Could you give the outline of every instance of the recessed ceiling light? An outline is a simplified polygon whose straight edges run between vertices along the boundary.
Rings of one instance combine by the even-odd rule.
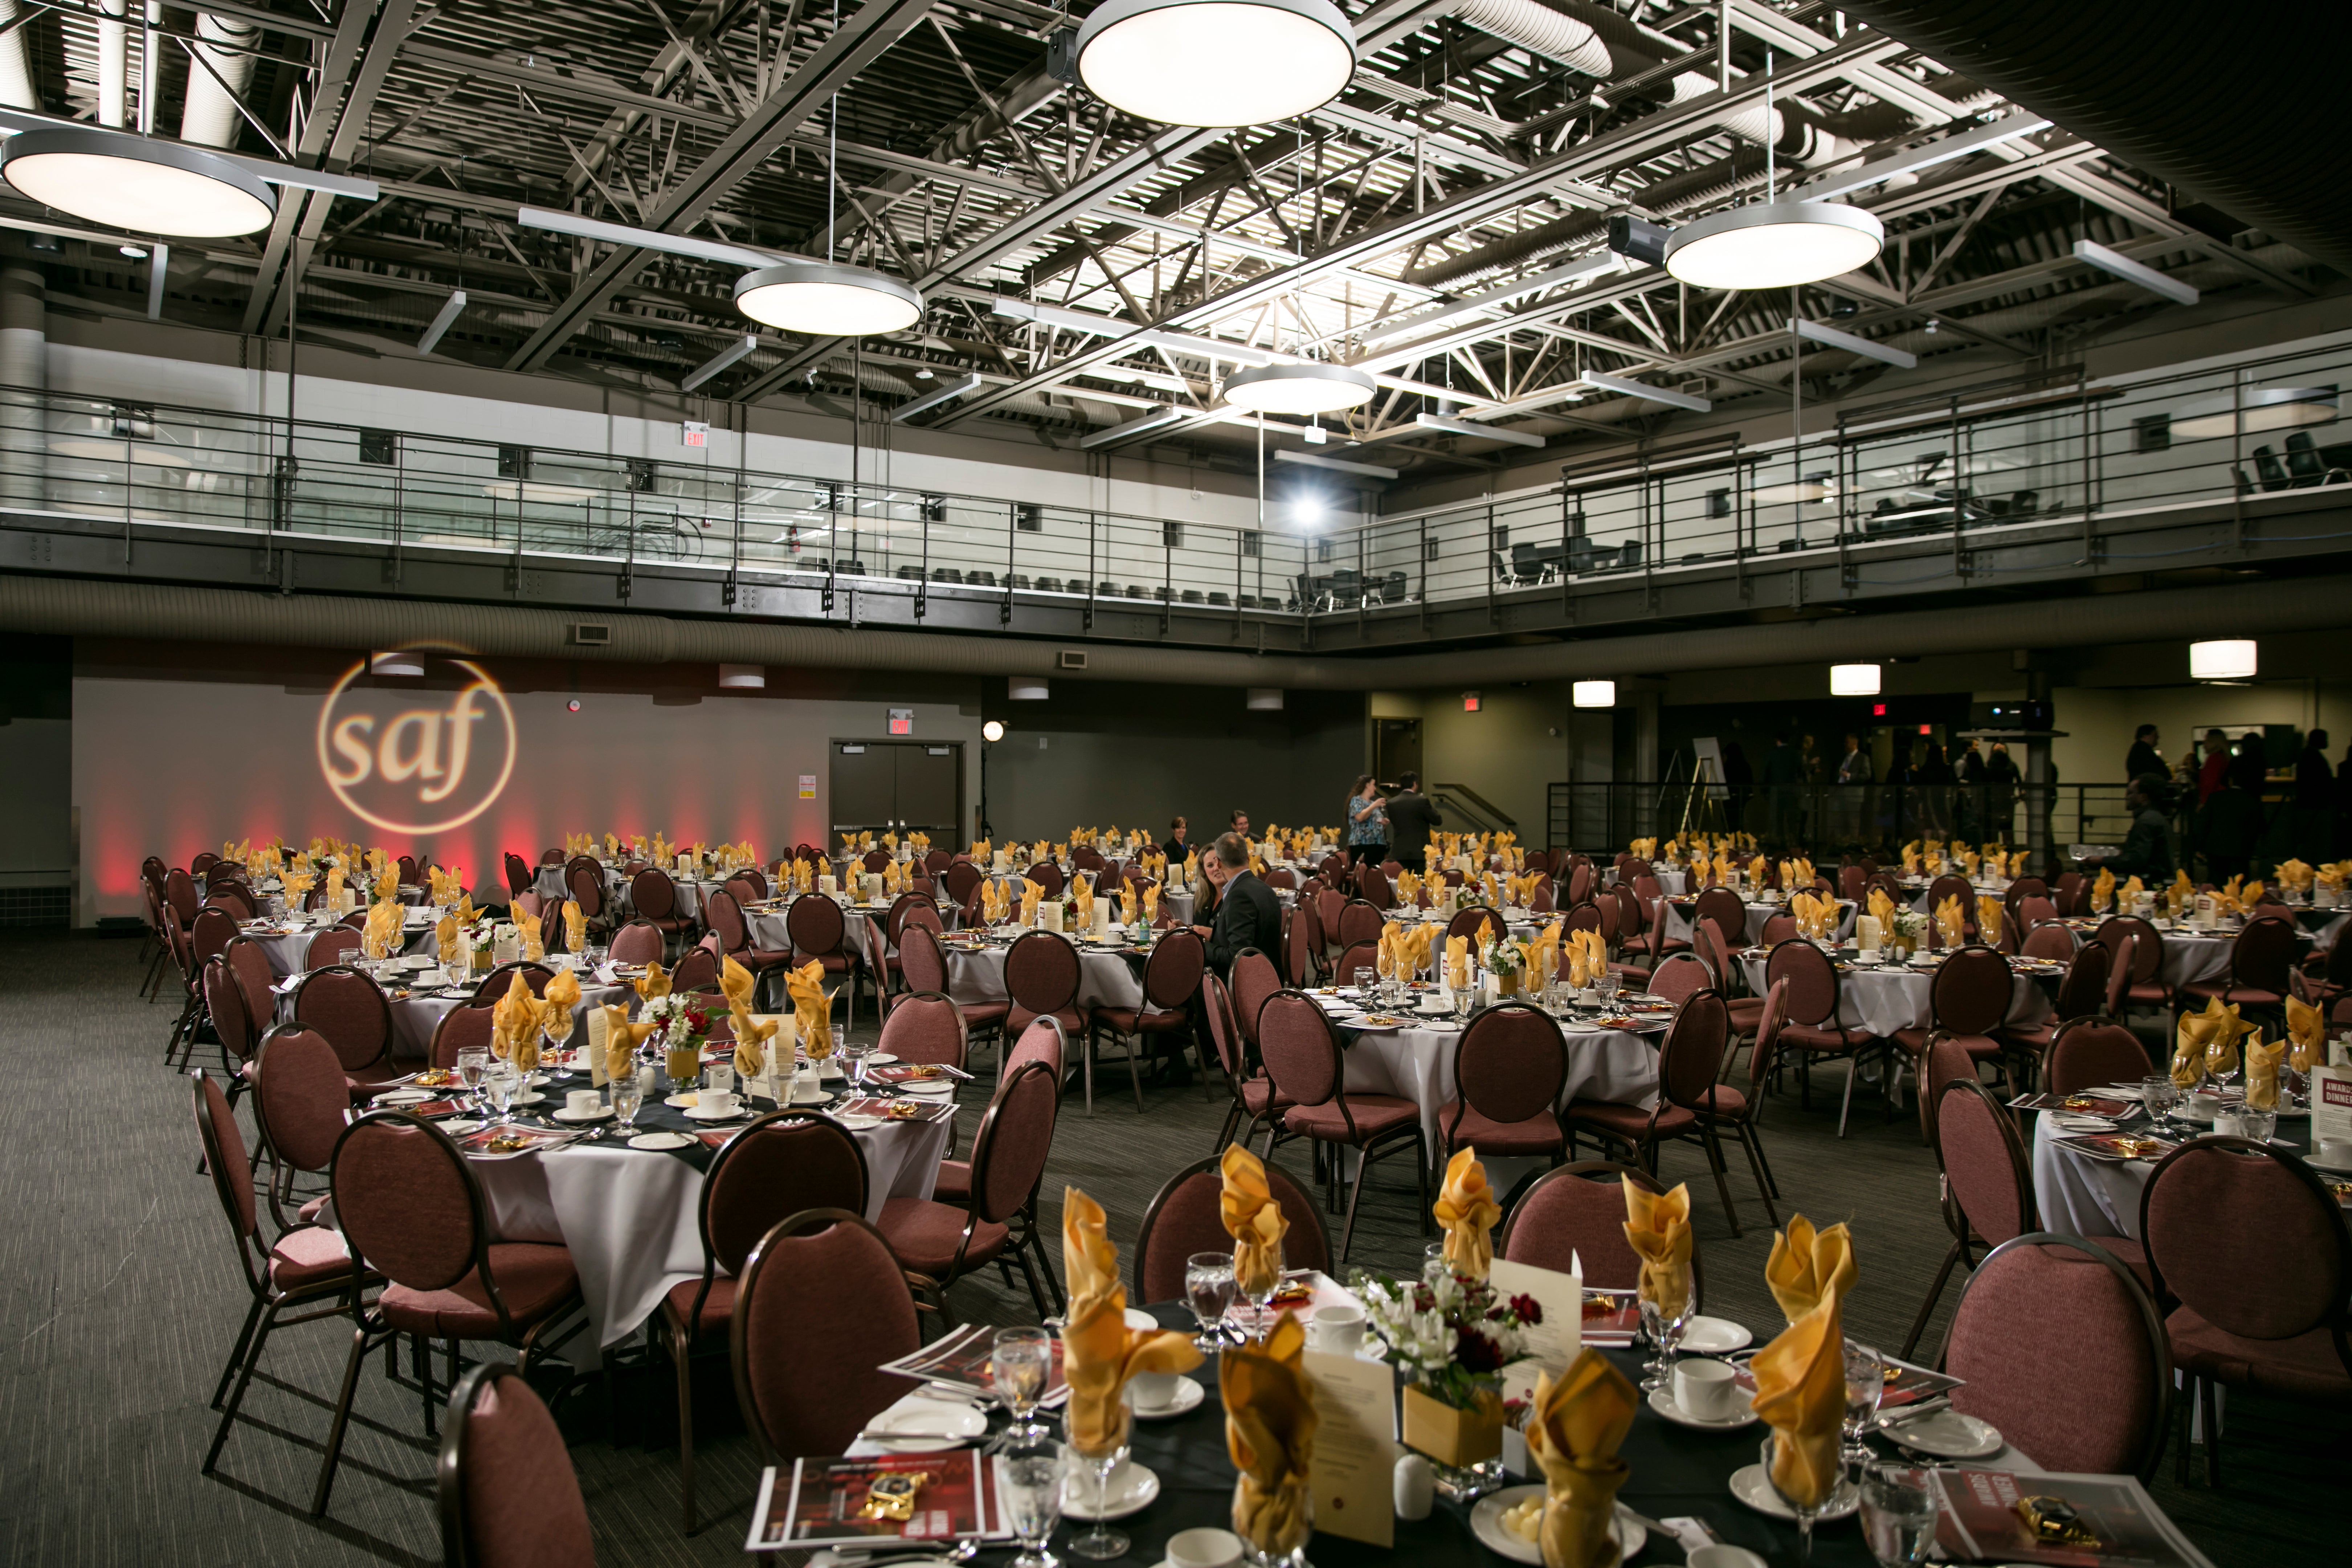
[[[1726,209],[1676,229],[1667,242],[1664,263],[1669,273],[1682,282],[1710,289],[1768,289],[1814,282],[1854,270],[1877,257],[1884,240],[1883,224],[1867,211],[1846,204],[1782,200]]]
[[[1088,16],[1076,40],[1077,71],[1087,89],[1114,107],[1148,120],[1171,124],[1223,127],[1267,123],[1311,111],[1336,98],[1351,79],[1357,63],[1354,32],[1343,13],[1328,0],[1109,0]]]
[[[47,206],[91,221],[139,232],[179,237],[224,237],[249,234],[269,226],[277,213],[277,194],[268,183],[237,163],[200,149],[88,128],[61,127],[17,133],[0,151],[0,176],[27,197]]]
[[[750,318],[778,329],[811,336],[865,336],[904,331],[921,319],[922,298],[913,286],[870,268],[810,261],[791,261],[745,273],[735,284],[734,298],[738,310]]]
[[[1371,400],[1377,389],[1373,378],[1363,371],[1318,362],[1260,366],[1237,372],[1224,382],[1223,395],[1226,404],[1252,412],[1307,416],[1336,412],[1362,405]]]

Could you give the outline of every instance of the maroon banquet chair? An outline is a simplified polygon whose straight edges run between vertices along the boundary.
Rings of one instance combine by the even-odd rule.
[[[1703,921],[1715,928],[1727,946],[1735,949],[1746,946],[1747,910],[1745,902],[1739,894],[1725,888],[1710,888],[1698,894],[1693,916],[1694,928]]]
[[[1384,906],[1377,905],[1363,897],[1344,902],[1337,924],[1338,945],[1345,948],[1367,942],[1378,944],[1385,925]]]
[[[1977,1243],[1992,1248],[2039,1228],[2031,1167],[2015,1122],[2001,1104],[1972,1077],[1942,1085],[1936,1105],[1936,1152],[1943,1173],[1944,1219],[1953,1237],[1900,1352],[1907,1358],[1917,1344],[1955,1266],[1973,1268],[1969,1247]]]
[[[1555,1165],[1565,1158],[1567,1136],[1559,1113],[1568,1071],[1567,1046],[1558,1023],[1541,1010],[1521,1002],[1508,1002],[1481,1010],[1456,1039],[1453,1067],[1458,1098],[1441,1106],[1437,1115],[1442,1156],[1449,1161],[1458,1149],[1474,1146],[1482,1156],[1549,1156]]]
[[[2004,1083],[2014,1092],[2018,1075],[2012,1063],[2020,1051],[2036,1047],[2015,1044],[2002,1026],[2014,997],[2014,979],[2005,955],[1980,943],[1972,942],[1953,950],[1936,971],[1930,984],[1931,1019],[1927,1026],[1896,1030],[1891,1042],[1907,1054],[1915,1067],[1934,1035],[1955,1037],[1978,1059],[1998,1061]],[[1889,1079],[1888,1115],[1892,1117],[1894,1085]]]
[[[2053,1016],[2048,1022],[2033,1025],[2004,1024],[1999,1032],[2002,1040],[2035,1059],[2044,1057],[2061,1029],[2070,1023],[2102,1014],[2110,987],[2110,951],[2103,944],[2087,942],[2073,952],[2053,1003]],[[2060,930],[2063,927],[2042,927],[2036,931]]]
[[[696,921],[680,910],[676,886],[668,872],[657,867],[648,867],[635,873],[631,879],[629,899],[636,921],[650,922],[667,939],[677,939],[694,929]]]
[[[1367,864],[1357,870],[1356,886],[1360,898],[1379,911],[1383,911],[1394,906],[1395,898],[1391,878],[1382,868]]]
[[[2153,1481],[2165,1447],[2174,1373],[2173,1358],[2155,1301],[2129,1267],[2107,1248],[2108,1237],[2091,1239],[2036,1231],[2010,1239],[1990,1252],[1964,1285],[1937,1366],[1963,1382],[1949,1394],[1953,1410],[1994,1425],[2008,1442],[2055,1473],[2134,1474],[2144,1484]]]
[[[1362,1192],[1379,1158],[1410,1148],[1418,1185],[1423,1234],[1428,1232],[1429,1176],[1427,1146],[1414,1101],[1400,1096],[1347,1092],[1340,1043],[1329,1021],[1310,996],[1286,988],[1265,999],[1259,1016],[1259,1050],[1277,1092],[1296,1102],[1282,1113],[1268,1148],[1268,1160],[1283,1140],[1298,1136],[1331,1148],[1330,1184],[1345,1179],[1338,1150],[1351,1147],[1360,1155],[1342,1234],[1339,1262],[1346,1264]],[[1336,1208],[1336,1184],[1327,1186],[1327,1204]]]
[[[537,871],[519,853],[508,851],[503,854],[504,872],[511,897],[518,897],[535,887]],[[404,879],[413,884],[415,880],[414,868],[409,868]]]
[[[560,1429],[539,1396],[512,1364],[492,1362],[468,1372],[450,1394],[447,1426],[436,1469],[436,1491],[445,1563],[452,1568],[539,1568],[545,1564],[593,1564],[593,1536],[586,1507]]]
[[[903,932],[899,958],[909,993],[948,994],[950,987],[947,962],[937,934],[920,923],[911,922]],[[957,1004],[967,1041],[991,1036],[1003,1042],[1004,1021],[1012,1006],[1009,1000]]]
[[[816,1208],[864,1213],[870,1177],[865,1155],[853,1134],[840,1123],[817,1112],[781,1109],[759,1117],[721,1147],[705,1173],[697,1210],[703,1258],[700,1278],[673,1285],[661,1300],[660,1311],[675,1368],[680,1435],[680,1488],[685,1531],[697,1532],[691,1358],[698,1339],[730,1334],[747,1259],[763,1237],[790,1216]]]
[[[904,1065],[940,1065],[965,1069],[969,1041],[958,1005],[941,992],[910,992],[900,998],[886,1018],[877,1042],[877,1051],[896,1057]]]
[[[968,1197],[961,1205],[899,1196],[886,1200],[877,1226],[918,1294],[929,1293],[932,1306],[952,1323],[946,1293],[963,1276],[1001,1259],[1020,1268],[1040,1316],[1063,1305],[1060,1285],[1048,1261],[1036,1199],[1051,1149],[1061,1091],[1060,1078],[1047,1063],[1032,1059],[1009,1071],[982,1117],[971,1143]]]
[[[352,1101],[341,1066],[323,1035],[295,1024],[285,1024],[269,1030],[260,1041],[252,1067],[252,1105],[260,1151],[271,1166],[266,1190],[274,1223],[282,1230],[312,1221],[325,1202],[323,1194],[299,1203],[291,1219],[285,1207],[295,1201],[298,1176],[325,1177],[330,1166],[334,1144],[350,1120]],[[468,1013],[467,1009],[451,1009],[450,1018]]]
[[[1247,1062],[1247,1047],[1237,1022],[1233,998],[1224,984],[1213,973],[1202,976],[1202,996],[1212,1045],[1227,1084],[1232,1101],[1212,1152],[1220,1152],[1238,1136],[1245,1147],[1255,1136],[1259,1121],[1277,1117],[1293,1103],[1276,1093],[1270,1079],[1261,1072],[1254,1072]]]
[[[812,960],[819,963],[825,976],[841,975],[845,979],[848,997],[848,1026],[854,1027],[856,980],[860,968],[843,909],[833,898],[820,894],[797,897],[788,908],[785,929],[793,952],[792,967],[800,968]]]
[[[790,949],[775,950],[761,949],[752,944],[750,924],[730,882],[728,888],[712,890],[706,896],[705,910],[710,931],[718,936],[721,953],[737,961],[754,976],[754,1000],[768,976],[789,966],[792,956]]]
[[[1212,1252],[1230,1255],[1234,1240],[1223,1226],[1221,1156],[1213,1155],[1182,1167],[1162,1185],[1145,1210],[1134,1246],[1129,1300],[1139,1303],[1184,1300],[1186,1260],[1194,1254]],[[1286,1269],[1329,1270],[1328,1238],[1313,1197],[1278,1165],[1265,1166],[1268,1190],[1289,1225],[1282,1244],[1282,1263]]]
[[[350,966],[338,965],[310,972],[299,983],[292,1000],[293,1021],[323,1036],[343,1068],[353,1101],[363,1101],[401,1074],[391,1055],[393,1027],[388,1000],[373,978]]]
[[[1654,1195],[1665,1190],[1653,1175],[1636,1167],[1606,1161],[1584,1161],[1566,1164],[1538,1175],[1513,1203],[1496,1238],[1496,1257],[1566,1274],[1580,1258],[1587,1288],[1633,1291],[1638,1285],[1641,1260],[1625,1237],[1627,1209],[1623,1190],[1628,1182]],[[1693,1312],[1703,1310],[1703,1271],[1695,1231],[1692,1262]]]
[[[712,946],[698,944],[680,954],[671,973],[672,990],[679,994],[717,990],[721,970],[720,955]]]
[[[1082,981],[1082,967],[1077,949],[1061,934],[1039,931],[1018,937],[1006,952],[1003,968],[1004,984],[1011,1002],[1005,1028],[1017,1037],[1036,1016],[1052,1016],[1060,1024],[1067,1039],[1083,1039],[1089,1026],[1090,1014],[1076,1002]]]
[[[338,1139],[330,1177],[337,1221],[357,1258],[388,1281],[372,1304],[354,1304],[352,1346],[310,1510],[313,1518],[326,1511],[362,1362],[369,1352],[403,1336],[450,1342],[453,1363],[457,1342],[488,1341],[517,1349],[521,1370],[586,1325],[577,1274],[567,1247],[557,1244],[491,1241],[486,1198],[470,1166],[448,1137],[412,1114],[376,1110],[352,1123]],[[430,1352],[415,1357],[428,1436],[433,1435],[435,1394]],[[551,1337],[553,1326],[576,1315],[572,1329]]]
[[[1788,980],[1788,1022],[1780,1030],[1779,1047],[1797,1056],[1801,1109],[1810,1109],[1810,1068],[1817,1058],[1845,1058],[1849,1066],[1840,1112],[1839,1136],[1845,1136],[1853,1083],[1859,1076],[1862,1056],[1877,1042],[1868,1031],[1843,1026],[1838,1021],[1841,1000],[1837,975],[1827,956],[1811,942],[1789,941],[1773,947],[1767,966],[1767,984]]]
[[[198,1071],[192,1085],[200,1147],[228,1223],[251,1303],[210,1405],[224,1411],[200,1472],[212,1474],[263,1348],[274,1330],[335,1316],[348,1306],[354,1288],[363,1290],[378,1282],[373,1275],[355,1275],[341,1235],[330,1228],[306,1225],[284,1231],[273,1243],[263,1242],[244,1142],[227,1099],[209,1076]]]
[[[1686,950],[1671,955],[1660,963],[1652,973],[1647,988],[1650,993],[1679,1004],[1696,992],[1717,989],[1717,979],[1705,961],[1694,952]]]
[[[2228,974],[2207,980],[2188,982],[2178,988],[2181,1006],[2200,1005],[2216,997],[2225,1005],[2281,1012],[2288,989],[2290,973],[2298,948],[2296,928],[2290,920],[2263,915],[2248,921],[2232,942]]]
[[[1107,1036],[1122,1043],[1139,1113],[1143,1110],[1136,1057],[1148,1037],[1172,1041],[1178,1055],[1194,1028],[1191,1007],[1205,969],[1205,946],[1198,935],[1188,929],[1171,932],[1154,945],[1146,962],[1142,984],[1145,1005],[1138,1008],[1104,1006],[1091,1010],[1084,1050],[1085,1097],[1087,1112],[1092,1113],[1097,1043]]]
[[[2186,1142],[2159,1162],[2142,1192],[2139,1220],[2146,1261],[2176,1366],[2193,1381],[2200,1413],[2209,1487],[2220,1485],[2218,1387],[2234,1386],[2341,1410],[2352,1395],[2352,1234],[2334,1194],[2307,1164],[2284,1149],[2225,1135]],[[2187,1479],[2189,1437],[2184,1432],[2178,1458],[2179,1479]]]
[[[1024,874],[1025,879],[1043,889],[1041,898],[1045,900],[1057,900],[1063,893],[1066,884],[1063,873],[1057,865],[1050,861],[1038,861],[1030,867]]]
[[[2044,1058],[2040,1082],[2045,1091],[2067,1096],[2094,1090],[2105,1085],[2136,1083],[2155,1071],[2144,1046],[2131,1030],[2098,1016],[2074,1019],[2059,1026]]]
[[[471,995],[460,1005],[470,1008],[492,1008],[510,992],[513,975],[522,974],[531,995],[543,998],[547,984],[554,978],[554,970],[545,963],[532,961],[511,961],[492,968],[477,983]]]
[[[2120,962],[2126,940],[2133,944],[2126,1001],[2131,1004],[2170,1011],[2173,1001],[2171,991],[2163,981],[2163,936],[2150,921],[2136,916],[2118,916],[2105,920],[2091,934],[2090,940],[2109,946],[2114,961]]]
[[[362,933],[345,925],[337,924],[321,929],[310,940],[304,950],[302,969],[307,972],[335,965],[348,964],[362,956],[364,945]]]
[[[232,1104],[244,1094],[250,1081],[249,1065],[257,1041],[257,1028],[249,1016],[245,998],[225,955],[215,955],[205,963],[201,981],[205,1008],[219,1045],[223,1069],[230,1080],[229,1098]]]
[[[1030,1062],[1041,1064],[1057,1084],[1064,1082],[1066,1043],[1058,1024],[1049,1016],[1035,1020],[1013,1045],[1001,1062],[1000,1081]],[[944,1204],[967,1203],[971,1195],[970,1160],[942,1159],[935,1177],[933,1198]]]
[[[959,861],[950,864],[939,874],[940,887],[947,899],[960,906],[966,902],[986,879],[982,869],[968,861]]]
[[[1570,1156],[1576,1154],[1576,1137],[1583,1132],[1629,1150],[1639,1166],[1656,1173],[1659,1144],[1667,1139],[1696,1141],[1706,1155],[1735,1237],[1742,1234],[1727,1181],[1727,1167],[1717,1134],[1719,1120],[1711,1108],[1745,1105],[1739,1091],[1717,1082],[1728,1039],[1728,1012],[1720,996],[1709,989],[1688,995],[1677,1010],[1658,1054],[1659,1091],[1651,1108],[1580,1098],[1571,1100],[1564,1119],[1570,1133]],[[1754,1172],[1760,1194],[1766,1188],[1760,1167]]]
[[[832,1207],[802,1211],[778,1223],[751,1249],[738,1278],[730,1331],[730,1353],[739,1410],[755,1445],[755,1463],[842,1454],[872,1418],[916,1386],[914,1380],[878,1370],[882,1364],[911,1353],[922,1343],[916,1303],[887,1238],[855,1210]],[[809,1348],[821,1343],[847,1352],[812,1356]],[[822,1291],[806,1288],[813,1279],[826,1282]]]
[[[1481,904],[1468,906],[1457,910],[1447,921],[1436,951],[1443,954],[1445,942],[1458,936],[1469,938],[1474,952],[1479,943],[1481,931],[1490,928],[1495,938],[1498,940],[1507,936],[1507,924],[1501,913],[1488,906]]]
[[[1258,1018],[1267,999],[1283,987],[1271,958],[1255,949],[1244,949],[1235,954],[1230,968],[1230,993],[1234,1017],[1240,1027],[1243,1040],[1251,1050],[1259,1048]]]
[[[278,999],[275,988],[277,983],[267,949],[259,941],[241,933],[231,940],[221,954],[229,967],[246,1005],[247,1013],[259,1033],[265,1034],[276,1023]]]

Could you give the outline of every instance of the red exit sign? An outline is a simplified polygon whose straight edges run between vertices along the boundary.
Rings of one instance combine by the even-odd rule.
[[[908,736],[912,734],[913,714],[911,709],[892,709],[887,710],[887,733],[893,736]]]

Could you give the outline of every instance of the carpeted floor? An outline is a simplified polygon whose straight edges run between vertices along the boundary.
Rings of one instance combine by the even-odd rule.
[[[367,1368],[329,1517],[314,1523],[306,1510],[350,1333],[336,1321],[293,1328],[275,1337],[215,1477],[198,1474],[216,1418],[205,1408],[247,1301],[210,1179],[198,1175],[189,1088],[160,1061],[171,1003],[142,1004],[135,942],[11,933],[0,952],[0,1340],[7,1358],[0,1437],[0,1561],[48,1564],[406,1564],[439,1562],[431,1444],[423,1435],[416,1390]],[[722,1351],[696,1368],[704,1531],[688,1540],[677,1526],[674,1383],[664,1354],[621,1368],[609,1403],[599,1386],[576,1389],[558,1403],[606,1565],[736,1561],[756,1478]],[[1948,1240],[1936,1212],[1937,1173],[1908,1111],[1888,1123],[1874,1091],[1859,1092],[1852,1137],[1835,1138],[1835,1070],[1819,1075],[1812,1111],[1800,1111],[1793,1091],[1773,1100],[1765,1118],[1768,1148],[1789,1208],[1854,1227],[1863,1273],[1846,1316],[1850,1334],[1897,1348]],[[2340,1540],[2322,1511],[2352,1433],[2344,1411],[2233,1399],[2222,1488],[2175,1486],[2168,1457],[2158,1495],[2221,1568],[2342,1560]],[[1223,1111],[1197,1085],[1148,1089],[1139,1118],[1118,1068],[1090,1118],[1075,1098],[1066,1105],[1048,1174],[1050,1217],[1068,1183],[1103,1202],[1123,1248],[1164,1176],[1207,1153]],[[1691,1179],[1709,1310],[1767,1331],[1780,1321],[1760,1277],[1771,1234],[1745,1173],[1732,1177],[1744,1234],[1735,1240],[1697,1153],[1680,1148],[1665,1155],[1667,1179]],[[1406,1172],[1383,1173],[1365,1198],[1352,1262],[1374,1268],[1414,1268],[1423,1245]],[[1016,1322],[1033,1316],[1025,1294],[978,1278],[956,1288],[959,1310],[976,1321]],[[1304,1181],[1308,1156],[1294,1145],[1283,1161]],[[541,1392],[555,1394],[566,1379],[551,1365]]]

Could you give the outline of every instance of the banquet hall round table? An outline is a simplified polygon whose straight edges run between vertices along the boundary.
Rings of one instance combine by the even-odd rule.
[[[1837,1022],[1844,1027],[1861,1029],[1884,1039],[1900,1029],[1927,1028],[1932,1024],[1932,965],[1859,967],[1837,957],[1840,1000]],[[2012,995],[2003,1023],[2015,1026],[2041,1023],[2052,1016],[2052,991],[2063,974],[2063,965],[2040,963],[2011,958]],[[1752,993],[1760,996],[1766,993],[1769,953],[1751,949],[1739,954]]]
[[[1664,933],[1671,939],[1689,943],[1694,936],[1696,900],[1676,901],[1671,897],[1663,903]],[[1751,946],[1761,943],[1764,926],[1773,916],[1790,912],[1786,902],[1746,901],[1745,943]],[[1836,933],[1842,940],[1852,936],[1858,906],[1851,900],[1839,900],[1840,916]]]
[[[2113,1236],[2139,1238],[2141,1197],[2157,1162],[2150,1160],[2113,1161],[2099,1159],[2060,1142],[2063,1136],[2048,1113],[2034,1113],[2036,1121],[2030,1155],[2036,1205],[2043,1229],[2090,1237]],[[2308,1119],[2282,1116],[2273,1139],[2306,1160],[2310,1158]],[[2346,1173],[2315,1167],[2324,1180],[2343,1180]],[[2352,1209],[2352,1197],[2339,1194],[2339,1202]]]
[[[433,1037],[445,1016],[465,1003],[473,994],[479,978],[461,988],[438,988],[428,991],[407,990],[395,984],[385,988],[393,1031],[391,1053],[396,1061],[423,1061],[429,1057]],[[634,1005],[635,992],[627,985],[601,985],[592,975],[583,980],[581,999],[572,1008],[574,1034],[584,1040],[587,1017],[592,1009],[609,1005]],[[281,1024],[293,1022],[295,979],[290,976],[278,989],[277,1018]]]
[[[1141,979],[1148,954],[1124,945],[1107,946],[1068,939],[1076,944],[1080,964],[1080,982],[1076,1003],[1083,1007],[1141,1008],[1145,1005]],[[1010,1000],[1003,974],[1011,941],[991,937],[983,941],[950,940],[944,944],[950,997],[959,1003],[972,1004]]]

